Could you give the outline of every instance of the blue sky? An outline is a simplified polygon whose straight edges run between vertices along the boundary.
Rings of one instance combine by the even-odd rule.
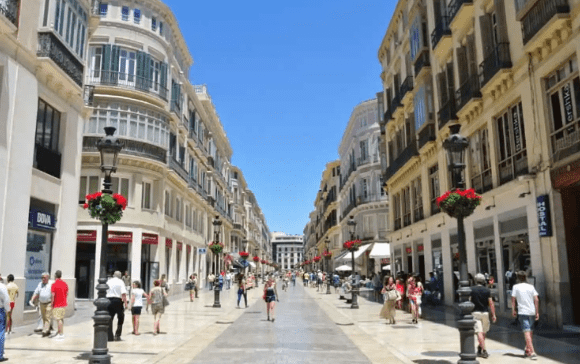
[[[165,0],[175,14],[194,60],[189,79],[195,84],[206,84],[233,148],[232,163],[240,167],[264,214],[271,231],[281,231],[292,234],[301,234],[308,220],[326,163],[338,158],[338,147],[353,107],[362,101],[372,98],[381,90],[380,66],[376,55],[397,1],[388,0],[326,0],[282,2],[278,1],[217,1]]]

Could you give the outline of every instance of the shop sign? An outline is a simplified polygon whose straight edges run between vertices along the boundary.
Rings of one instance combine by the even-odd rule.
[[[129,243],[133,242],[132,241],[132,232],[127,232],[109,231],[108,234],[108,242]]]
[[[553,187],[557,189],[566,187],[574,184],[580,181],[580,158],[579,160],[574,161],[567,165],[561,167],[557,169],[551,171],[551,175]]]
[[[172,248],[172,239],[168,238],[166,238],[165,244],[167,248]]]
[[[541,195],[537,197],[537,212],[538,216],[539,236],[542,237],[551,237],[552,235],[551,218],[549,200],[549,195]]]
[[[570,83],[567,83],[563,88],[563,97],[565,114],[566,118],[566,124],[573,122],[574,120],[573,106],[572,99]]]
[[[513,130],[514,136],[514,145],[516,153],[520,152],[522,149],[522,138],[520,124],[519,114],[519,110],[517,106],[516,106],[512,108],[512,110]]]
[[[151,245],[158,245],[158,239],[159,241],[158,235],[154,234],[147,233],[143,233],[142,236],[142,244]]]
[[[390,258],[382,258],[380,262],[381,262],[381,265],[386,265],[390,264]]]
[[[77,233],[77,241],[80,242],[96,242],[97,233],[96,230],[78,230]]]
[[[208,248],[198,248],[198,254],[206,254],[206,249]]]
[[[45,229],[54,230],[56,227],[56,223],[54,214],[48,212],[33,210],[29,211],[29,223],[32,228],[41,229]]]

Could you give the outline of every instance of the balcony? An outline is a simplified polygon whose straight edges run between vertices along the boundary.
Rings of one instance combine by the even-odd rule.
[[[243,228],[242,224],[238,223],[234,223],[233,225],[233,229],[236,230],[240,230],[240,232]]]
[[[108,71],[96,69],[90,69],[86,82],[87,84],[103,86],[110,86],[123,88],[145,92],[157,96],[167,102],[167,89],[157,82],[153,82],[152,80],[132,74],[122,73],[115,71]]]
[[[397,231],[395,230],[400,230],[402,228],[401,219],[400,217],[396,218],[395,217],[394,224],[394,230]]]
[[[351,174],[357,169],[355,165],[353,163],[349,168],[346,174],[341,180],[340,190],[342,190],[342,189],[348,180]]]
[[[179,100],[173,99],[172,99],[170,103],[170,111],[173,112],[179,116],[181,115],[181,108]]]
[[[454,98],[450,98],[452,99],[448,100],[442,105],[437,114],[438,114],[439,123],[438,125],[440,130],[451,120],[455,120],[457,119],[455,107],[456,102],[455,102]]]
[[[480,74],[479,75],[480,83],[480,87],[483,88],[500,70],[505,69],[511,69],[512,65],[509,47],[509,43],[500,43],[484,60],[479,67]]]
[[[528,174],[529,170],[528,167],[527,154],[526,149],[499,163],[500,186],[522,175]]]
[[[356,205],[358,206],[369,203],[383,201],[387,201],[388,199],[386,195],[387,194],[383,194],[377,193],[379,194],[370,194],[357,196],[357,201]]]
[[[209,205],[213,207],[215,207],[215,203],[216,201],[212,196],[206,195],[206,199]]]
[[[136,140],[121,138],[118,139],[124,144],[124,146],[120,153],[123,154],[146,158],[155,160],[165,164],[166,162],[166,150],[158,146]],[[103,138],[101,137],[85,136],[83,139],[83,152],[98,152],[97,146],[97,142]]]
[[[207,159],[208,165],[213,168],[215,168],[214,158],[211,156],[210,155]]]
[[[347,206],[342,213],[342,215],[341,220],[348,216],[351,211],[357,206],[356,201],[353,201],[348,205]]]
[[[393,114],[396,112],[397,108],[401,107],[402,106],[401,101],[401,97],[399,94],[395,93],[395,95],[392,100],[391,103],[389,110],[391,110]]]
[[[33,167],[52,176],[60,179],[61,171],[61,154],[50,149],[44,147],[39,144],[35,144],[35,154]]]
[[[415,78],[419,80],[421,73],[422,70],[427,70],[430,66],[431,68],[430,62],[430,58],[429,51],[430,50],[424,49],[415,61],[414,66]]]
[[[398,157],[394,159],[387,169],[385,173],[384,180],[386,182],[410,160],[414,157],[419,155],[417,148],[416,142],[411,142],[399,155]]]
[[[570,12],[570,7],[567,0],[539,0],[535,1],[516,0],[516,7],[518,10],[518,19],[520,14],[524,14],[521,18],[523,38],[523,42],[526,47],[529,42],[554,18],[556,18],[555,22],[564,21],[569,18]],[[559,29],[559,25],[555,24],[554,30]],[[543,42],[547,37],[541,37]]]
[[[493,183],[492,178],[491,169],[487,169],[479,175],[476,176],[471,179],[472,186],[478,194],[482,194],[493,189]]]
[[[440,50],[436,51],[438,45],[441,41],[441,48],[447,48],[451,46],[451,32],[449,20],[449,16],[445,15],[440,17],[437,22],[435,28],[431,34],[431,43],[432,49],[436,54],[443,53],[445,54],[446,52]]]
[[[371,162],[371,158],[368,156],[363,157],[365,158],[358,158],[357,161],[357,166],[363,166],[370,163]]]
[[[411,94],[412,95],[411,91],[413,90],[413,77],[411,76],[407,76],[409,77],[406,77],[400,88],[400,92],[399,94],[403,104],[407,104],[410,99]]]
[[[388,124],[389,122],[389,121],[393,120],[393,113],[391,108],[390,108],[386,110],[384,114],[384,119],[383,119],[385,124]]]
[[[414,218],[413,222],[417,222],[422,220],[424,219],[423,206],[418,204],[414,210],[413,217]]]
[[[552,155],[552,160],[554,163],[580,152],[580,121],[568,124],[551,134],[552,148],[553,152]]]
[[[18,16],[20,4],[20,0],[5,0],[2,2],[0,2],[0,14],[10,21],[14,26],[18,27]]]
[[[419,150],[424,146],[431,142],[434,142],[436,139],[436,132],[434,123],[430,123],[426,125],[419,131],[418,136],[418,148]]]
[[[38,33],[38,48],[37,55],[40,59],[44,57],[51,60],[69,77],[79,86],[82,86],[84,66],[52,32],[46,32],[42,33]]]
[[[479,82],[479,76],[473,75],[466,80],[455,93],[456,107],[456,111],[458,112],[471,101],[477,99],[481,99],[482,96],[480,91]]]
[[[168,164],[170,169],[176,172],[176,174],[182,178],[186,183],[189,183],[190,178],[188,173],[185,169],[183,165],[179,161],[175,160],[173,156],[168,157]]]
[[[469,23],[469,21],[473,19],[473,0],[452,0],[449,4],[448,9],[450,20],[450,24],[454,29],[461,28],[465,25]]]

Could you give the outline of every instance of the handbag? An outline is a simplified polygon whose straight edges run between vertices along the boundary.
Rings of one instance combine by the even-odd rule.
[[[394,290],[388,290],[386,294],[386,297],[387,301],[393,301],[397,300],[398,296],[398,292],[397,291],[393,289]]]
[[[169,302],[166,296],[164,294],[163,297],[163,305],[164,307],[169,305]]]

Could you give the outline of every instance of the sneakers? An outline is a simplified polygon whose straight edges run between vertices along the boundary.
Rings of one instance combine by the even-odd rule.
[[[481,346],[478,345],[477,350],[477,356],[480,356],[482,352],[482,350]]]
[[[537,360],[538,358],[535,352],[533,353],[528,357],[532,360]]]
[[[489,356],[488,352],[486,350],[482,350],[481,354],[479,356],[483,358],[488,358]]]
[[[54,340],[60,341],[64,340],[64,335],[62,334],[57,334],[54,338],[56,339]]]

